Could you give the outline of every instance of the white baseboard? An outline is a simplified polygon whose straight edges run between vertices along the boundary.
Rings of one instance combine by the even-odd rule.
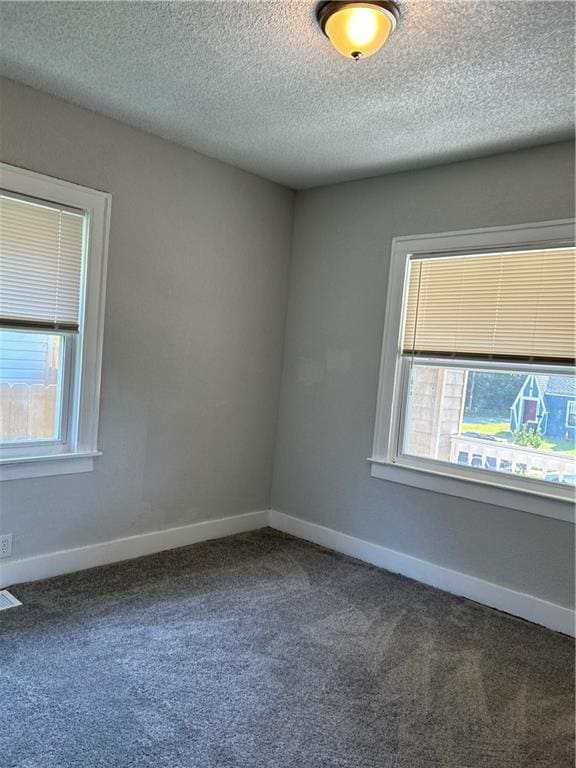
[[[524,593],[437,565],[391,549],[273,510],[263,510],[109,541],[87,546],[0,563],[0,589],[20,583],[42,579],[137,557],[269,526],[301,538],[454,594],[459,595],[571,636],[575,636],[575,614],[573,610]]]
[[[0,589],[15,584],[38,580],[115,562],[126,560],[207,540],[223,537],[264,527],[268,524],[269,511],[264,510],[157,531],[113,540],[96,544],[19,559],[4,563],[0,561]]]
[[[312,542],[435,587],[450,593],[462,596],[491,607],[571,636],[575,636],[575,614],[573,610],[530,595],[419,559],[414,557],[271,509],[268,524],[273,528]]]

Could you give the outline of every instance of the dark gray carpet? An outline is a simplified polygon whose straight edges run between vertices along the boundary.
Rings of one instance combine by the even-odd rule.
[[[267,529],[12,589],[25,606],[0,613],[0,765],[4,768],[496,768],[573,768],[574,664],[570,639]]]

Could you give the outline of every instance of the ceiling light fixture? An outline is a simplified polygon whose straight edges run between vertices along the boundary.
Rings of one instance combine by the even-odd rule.
[[[357,61],[361,58],[367,58],[379,50],[394,30],[400,17],[399,7],[390,0],[373,0],[369,2],[344,2],[337,0],[323,4],[318,11],[318,21],[324,34],[328,37],[335,48],[343,55]]]

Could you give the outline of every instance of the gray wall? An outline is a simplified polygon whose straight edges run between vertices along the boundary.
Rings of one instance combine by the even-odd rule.
[[[93,473],[3,482],[0,487],[1,531],[13,532],[15,558],[268,507],[279,390],[293,203],[293,193],[249,174],[10,81],[1,82],[1,157],[3,161],[109,192],[113,195],[104,349],[100,433],[101,458],[96,459]]]
[[[512,224],[573,216],[573,151],[568,143],[420,171],[315,189],[297,194],[280,419],[272,500],[273,508],[433,562],[565,605],[573,603],[573,525],[531,514],[490,506],[371,478],[366,459],[371,453],[390,247],[393,236]]]
[[[90,474],[5,482],[0,485],[0,530],[13,533],[15,558],[268,507],[277,415],[294,194],[271,183],[15,83],[1,80],[1,160],[113,193],[113,202],[103,369],[100,445],[104,453]],[[298,193],[273,500],[274,508],[565,605],[572,604],[573,528],[570,524],[372,479],[365,459],[371,451],[390,244],[393,236],[573,216],[573,160],[570,145],[561,144],[496,157]]]

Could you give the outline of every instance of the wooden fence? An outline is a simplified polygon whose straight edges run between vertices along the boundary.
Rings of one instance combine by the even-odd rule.
[[[12,441],[30,439],[44,439],[54,437],[56,426],[56,396],[57,386],[53,384],[16,384],[0,383],[0,441]]]

